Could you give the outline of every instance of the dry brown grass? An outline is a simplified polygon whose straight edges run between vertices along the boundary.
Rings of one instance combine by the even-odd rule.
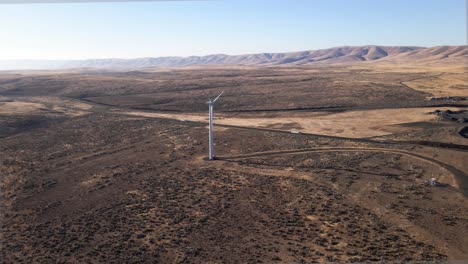
[[[41,109],[45,109],[45,105],[39,103],[27,102],[17,101],[13,101],[15,102],[0,102],[0,115],[17,115],[28,114],[32,114],[40,112]]]

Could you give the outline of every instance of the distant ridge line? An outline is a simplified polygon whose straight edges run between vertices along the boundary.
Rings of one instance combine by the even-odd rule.
[[[372,63],[438,65],[468,65],[468,46],[439,46],[430,48],[413,46],[387,46],[367,45],[365,46],[345,46],[326,49],[278,53],[262,53],[238,55],[215,54],[202,56],[179,57],[175,56],[161,57],[149,57],[130,59],[120,59],[116,58],[104,59],[72,60],[20,60],[0,61],[0,69],[56,69],[79,68],[110,68],[133,69],[152,67],[177,67],[203,65],[232,65],[255,66],[289,66],[343,64]]]

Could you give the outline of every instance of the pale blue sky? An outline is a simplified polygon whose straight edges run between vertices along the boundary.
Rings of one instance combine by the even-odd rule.
[[[193,1],[61,4],[0,5],[0,59],[58,59],[121,58],[203,55],[220,53],[235,54],[296,51],[348,45],[364,45],[368,44],[426,46],[449,45],[466,45],[466,0],[363,0],[253,1],[231,1]]]

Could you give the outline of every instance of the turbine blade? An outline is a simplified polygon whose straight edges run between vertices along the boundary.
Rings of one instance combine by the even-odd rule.
[[[213,101],[213,103],[221,97],[221,96],[224,92],[223,90]]]

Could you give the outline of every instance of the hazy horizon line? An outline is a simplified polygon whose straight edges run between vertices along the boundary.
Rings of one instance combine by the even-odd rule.
[[[81,58],[59,59],[48,58],[32,59],[24,58],[26,59],[0,59],[0,61],[48,61],[52,62],[69,61],[99,60],[130,60],[134,59],[157,58],[178,58],[201,57],[210,56],[214,55],[235,56],[241,56],[259,54],[272,54],[291,53],[313,51],[327,50],[330,49],[353,47],[401,47],[422,48],[426,48],[447,47],[468,46],[467,44],[457,45],[443,45],[429,46],[407,45],[388,45],[370,44],[365,45],[351,45],[335,46],[327,48],[311,49],[291,51],[275,52],[251,52],[234,54],[220,53],[210,53],[202,55],[190,55],[186,56],[180,55],[153,56],[126,57],[99,57]]]

